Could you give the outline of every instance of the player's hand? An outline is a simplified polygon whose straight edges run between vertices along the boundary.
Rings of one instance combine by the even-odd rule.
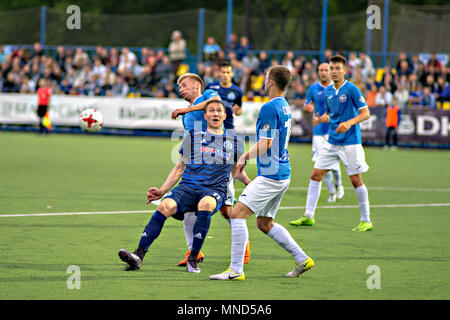
[[[314,110],[314,104],[311,102],[303,106],[303,110],[306,112],[313,112]]]
[[[185,110],[185,108],[179,108],[175,110],[174,110],[171,115],[171,117],[174,121],[179,115],[183,115],[187,113]]]
[[[238,116],[241,115],[242,111],[241,107],[239,107],[236,103],[232,108],[233,113]]]
[[[337,128],[336,131],[336,132],[340,133],[344,133],[348,130],[350,129],[351,125],[348,121],[347,121],[340,123]]]
[[[243,172],[245,167],[247,163],[246,158],[245,160],[245,155],[242,155],[239,159],[236,165],[234,178],[237,179],[238,176]]]
[[[320,117],[319,113],[315,113],[317,114],[313,117],[313,125],[316,126],[318,125],[320,121]]]
[[[163,195],[163,194],[160,189],[153,187],[149,189],[146,195],[147,195],[147,200],[146,204],[152,203],[150,202],[160,199]]]

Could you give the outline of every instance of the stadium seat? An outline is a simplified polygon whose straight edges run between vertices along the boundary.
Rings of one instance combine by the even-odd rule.
[[[178,77],[188,72],[189,72],[189,65],[185,64],[180,64],[178,68],[176,73]]]
[[[445,110],[450,110],[450,101],[445,101],[443,104],[442,109]]]

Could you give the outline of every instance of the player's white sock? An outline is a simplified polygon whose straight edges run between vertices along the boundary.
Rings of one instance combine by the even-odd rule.
[[[243,272],[243,265],[245,253],[245,248],[249,238],[247,226],[246,219],[231,219],[231,230],[232,228],[231,235],[231,262],[230,267],[234,272],[241,273]]]
[[[309,185],[308,189],[306,205],[305,214],[310,219],[314,218],[315,211],[320,194],[321,188],[321,182],[318,182],[311,179]]]
[[[285,250],[292,255],[297,263],[304,262],[308,257],[293,238],[289,232],[282,225],[275,223],[271,229],[267,234],[271,238],[277,243]]]
[[[332,194],[336,193],[336,188],[333,181],[333,174],[331,171],[327,171],[329,172],[324,176],[323,181],[327,187],[331,195]]]
[[[357,197],[361,215],[361,221],[370,222],[370,208],[368,195],[368,191],[365,185],[363,185],[359,187],[355,189],[355,190]]]
[[[188,248],[189,248],[190,251],[192,249],[193,237],[193,231],[195,223],[197,218],[194,212],[186,212],[184,216],[183,225]]]
[[[341,186],[343,184],[342,181],[341,170],[339,166],[337,170],[331,170],[332,173],[334,177],[335,185],[337,187]]]

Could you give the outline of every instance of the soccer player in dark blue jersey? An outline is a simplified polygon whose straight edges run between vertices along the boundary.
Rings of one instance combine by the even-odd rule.
[[[200,117],[206,105],[210,100],[220,98],[226,108],[227,117],[224,122],[224,126],[226,130],[234,130],[233,115],[238,116],[242,114],[242,98],[243,94],[241,89],[232,83],[233,71],[231,64],[226,62],[221,65],[221,73],[220,80],[207,85],[204,92],[199,98],[188,100],[191,104],[189,107],[176,109],[172,114],[173,119],[183,114],[183,124],[185,129],[189,130],[189,124],[194,123],[185,120],[188,119],[195,119],[194,116]],[[224,206],[220,210],[223,217],[230,223],[231,210],[235,200],[234,178],[230,177],[227,188],[227,194]],[[189,247],[191,243],[190,236],[191,230],[196,217],[188,213],[184,222],[185,234]],[[240,177],[242,182],[247,185],[251,182],[244,170]],[[250,248],[248,242],[246,248],[244,263],[247,264],[250,259]],[[184,94],[183,87],[185,74],[177,80],[180,84],[180,93]],[[178,265],[183,267],[186,263],[189,250],[185,256],[184,260],[180,261]],[[203,253],[200,253],[199,257],[203,258]]]
[[[147,192],[148,203],[165,196],[145,228],[140,240],[138,247],[133,253],[123,249],[119,250],[119,257],[129,265],[129,270],[135,270],[141,268],[143,258],[151,245],[159,235],[167,218],[172,216],[179,220],[183,220],[185,212],[197,211],[197,217],[194,227],[194,237],[191,252],[187,260],[187,271],[197,273],[201,272],[197,264],[197,257],[209,230],[211,216],[221,208],[225,199],[227,183],[237,161],[244,150],[243,142],[231,132],[225,132],[223,128],[223,122],[226,116],[225,108],[222,102],[216,100],[208,103],[204,115],[207,122],[207,132],[191,130],[185,135],[180,151],[180,159],[167,178],[164,184],[160,188],[152,187]],[[174,187],[180,179],[178,186]]]

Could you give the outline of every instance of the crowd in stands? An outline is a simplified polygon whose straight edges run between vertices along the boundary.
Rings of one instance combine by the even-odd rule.
[[[93,53],[84,52],[82,48],[69,49],[59,45],[55,53],[46,54],[39,43],[35,43],[32,50],[19,49],[6,52],[0,45],[0,92],[35,93],[39,79],[44,78],[50,80],[54,94],[112,96],[165,97],[178,98],[176,82],[177,77],[188,70],[185,62],[187,44],[180,31],[173,31],[167,50],[160,50],[144,47],[138,52],[134,52],[125,47],[108,49],[99,45]],[[421,61],[416,53],[409,57],[404,53],[400,53],[394,68],[389,65],[375,69],[372,59],[363,52],[350,52],[348,56],[347,77],[360,88],[366,98],[369,107],[383,107],[392,103],[393,98],[401,108],[420,106],[432,109],[441,107],[450,101],[450,77],[449,70],[450,56],[446,63],[441,63],[433,52],[427,61]],[[323,58],[311,58],[288,51],[282,56],[271,56],[266,51],[254,50],[248,38],[232,34],[227,45],[220,46],[212,36],[208,37],[203,49],[202,62],[197,64],[197,73],[203,78],[205,85],[219,79],[221,62],[229,61],[234,69],[234,81],[243,91],[247,101],[256,101],[265,96],[263,86],[265,72],[271,65],[280,64],[287,66],[292,72],[292,80],[286,96],[299,108],[304,102],[308,87],[318,80],[317,67],[322,61],[327,61],[335,52],[326,50]]]

